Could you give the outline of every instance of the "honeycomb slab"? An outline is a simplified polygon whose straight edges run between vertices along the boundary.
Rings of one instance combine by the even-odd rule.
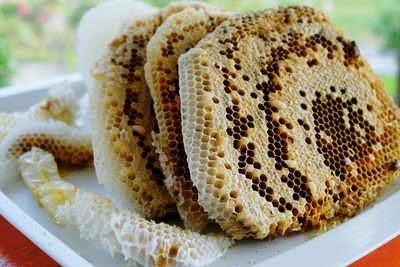
[[[328,19],[326,15],[308,7],[289,7],[241,14],[227,20],[179,60],[180,93],[182,104],[182,129],[191,178],[199,193],[199,202],[209,214],[211,219],[215,219],[227,233],[238,239],[245,237],[264,238],[268,236],[285,235],[291,232],[326,226],[354,215],[376,199],[385,187],[400,174],[398,161],[400,157],[400,116],[398,108],[386,93],[382,83],[359,53],[356,43],[346,38]]]
[[[165,183],[178,208],[179,212],[187,227],[198,231],[204,228],[208,221],[208,216],[197,202],[197,190],[192,183],[185,153],[181,125],[181,114],[179,90],[179,80],[177,67],[179,56],[194,46],[217,26],[227,18],[229,14],[211,6],[204,5],[202,9],[188,8],[170,16],[156,31],[147,46],[147,62],[145,66],[146,78],[154,104],[154,108],[157,120],[158,130],[154,137],[154,144],[160,157],[160,162],[166,178]]]

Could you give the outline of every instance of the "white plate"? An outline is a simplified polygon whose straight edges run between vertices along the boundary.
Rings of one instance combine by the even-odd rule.
[[[311,232],[283,237],[265,241],[246,240],[238,242],[225,256],[216,262],[212,266],[344,266],[358,259],[396,236],[400,234],[400,182],[398,178],[376,203],[354,218],[321,235]],[[39,207],[20,179],[16,179],[15,181],[0,191],[0,211],[3,216],[35,243],[63,266],[126,266],[121,256],[113,258],[97,244],[79,238],[78,232],[60,227],[54,224],[43,209]],[[63,80],[69,80],[79,96],[83,94],[84,88],[79,75],[70,75],[40,84],[8,88],[0,90],[0,111],[21,111],[45,97],[49,86]],[[108,196],[103,187],[97,183],[93,170],[75,171],[65,178],[80,187],[91,191],[95,191]]]

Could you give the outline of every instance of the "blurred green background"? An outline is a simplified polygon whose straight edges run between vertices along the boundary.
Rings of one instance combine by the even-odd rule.
[[[59,75],[76,71],[76,61],[74,49],[74,34],[80,18],[85,11],[100,1],[92,0],[87,1],[21,0],[0,0],[0,86],[46,79]],[[227,9],[237,11],[244,11],[274,7],[291,4],[305,4],[315,6],[329,13],[335,23],[344,30],[347,37],[356,40],[363,55],[383,80],[389,93],[394,97],[399,87],[398,83],[400,50],[400,0],[301,0],[203,0]],[[162,7],[171,1],[167,0],[143,0],[152,5]]]

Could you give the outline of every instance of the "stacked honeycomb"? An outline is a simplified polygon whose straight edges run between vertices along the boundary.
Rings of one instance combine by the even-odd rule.
[[[161,217],[175,211],[175,204],[163,186],[164,175],[160,167],[158,156],[152,144],[151,132],[157,128],[152,107],[152,102],[145,79],[144,66],[146,59],[146,45],[160,24],[172,14],[181,11],[185,8],[191,6],[198,8],[203,4],[188,2],[171,4],[150,17],[145,19],[135,21],[122,35],[110,44],[107,55],[99,61],[97,68],[93,75],[97,83],[96,88],[90,89],[90,104],[92,111],[94,137],[93,141],[96,171],[99,181],[104,184],[106,188],[122,202],[149,218]]]
[[[181,115],[179,91],[179,81],[177,65],[179,56],[195,45],[218,25],[227,18],[228,14],[209,6],[205,6],[201,9],[187,8],[181,12],[172,15],[159,27],[147,46],[147,61],[145,67],[146,78],[153,101],[159,131],[156,135],[154,143],[160,156],[160,162],[166,176],[165,183],[178,208],[180,214],[184,221],[186,226],[194,230],[201,230],[208,221],[208,216],[197,202],[197,191],[191,180],[184,147],[181,125]]]
[[[203,4],[190,2],[172,4],[146,19],[136,21],[109,45],[108,52],[98,63],[93,75],[96,82],[90,90],[90,105],[93,121],[93,146],[96,170],[99,181],[122,202],[139,213],[117,208],[110,201],[95,194],[82,191],[60,180],[50,155],[36,148],[21,158],[23,173],[30,188],[57,222],[77,227],[84,236],[103,244],[113,253],[120,253],[145,265],[208,264],[223,254],[230,243],[229,239],[206,236],[146,220],[141,217],[156,218],[175,212],[176,206],[187,228],[197,231],[203,230],[209,219],[216,221],[233,238],[253,237],[259,239],[320,227],[324,228],[356,214],[377,198],[384,188],[400,174],[400,113],[369,66],[360,55],[356,43],[347,39],[324,15],[308,7],[290,7],[233,15]],[[37,147],[52,153],[57,163],[81,166],[91,162],[92,154],[89,134],[62,123],[49,121],[20,124],[15,116],[0,114],[3,122],[0,126],[0,167],[6,174],[8,165],[16,165],[16,157]],[[54,118],[73,124],[75,101],[63,101],[50,98],[33,109],[31,117]]]
[[[342,33],[322,14],[309,7],[290,7],[238,15],[225,22],[179,59],[180,92],[182,103],[182,125],[184,141],[191,177],[199,193],[199,202],[212,219],[216,220],[226,232],[239,239],[250,236],[262,239],[269,235],[280,235],[322,226],[354,215],[376,198],[387,185],[399,174],[400,144],[400,116],[398,110],[369,66],[360,56],[356,44],[344,38]]]

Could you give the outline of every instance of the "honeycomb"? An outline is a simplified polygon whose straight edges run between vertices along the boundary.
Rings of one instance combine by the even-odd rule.
[[[146,78],[154,104],[154,108],[158,126],[158,130],[153,139],[159,155],[162,168],[166,177],[165,184],[176,204],[180,215],[188,228],[195,230],[201,230],[208,223],[208,216],[197,202],[197,189],[193,186],[187,164],[182,135],[178,69],[177,64],[179,56],[195,45],[218,25],[227,18],[228,13],[217,10],[213,7],[204,7],[204,9],[187,8],[181,12],[171,15],[157,30],[147,45],[147,61],[145,67]]]
[[[122,36],[116,39],[110,44],[107,55],[99,61],[93,75],[96,82],[96,88],[92,88],[89,93],[94,135],[93,143],[95,158],[96,172],[100,183],[104,184],[107,189],[123,203],[149,218],[161,217],[176,210],[174,202],[165,188],[163,182],[164,177],[157,154],[152,144],[151,132],[157,128],[153,111],[151,97],[147,87],[144,71],[144,65],[146,61],[146,45],[160,24],[170,15],[180,11],[189,6],[202,6],[194,2],[186,2],[184,3],[173,3],[146,19],[134,21],[131,27],[125,30]]]
[[[75,127],[69,126],[64,123],[55,121],[32,121],[22,120],[15,125],[0,144],[0,168],[2,172],[1,182],[4,183],[11,179],[18,177],[17,170],[17,158],[24,153],[29,151],[34,147],[40,148],[54,155],[55,160],[62,166],[77,168],[89,165],[93,162],[93,155],[92,150],[91,137],[89,132]]]
[[[232,243],[230,239],[221,236],[203,235],[178,228],[178,227],[146,220],[134,212],[116,208],[112,201],[97,194],[78,189],[73,185],[61,179],[58,173],[57,166],[51,154],[39,149],[33,149],[32,151],[24,154],[18,159],[23,179],[35,197],[42,205],[56,223],[72,228],[77,228],[80,232],[81,236],[100,244],[108,250],[112,255],[122,254],[126,260],[133,264],[137,262],[145,266],[203,266],[211,263],[223,255]]]
[[[75,186],[61,179],[60,177],[55,159],[53,155],[37,147],[33,147],[29,152],[23,153],[18,159],[18,168],[24,181],[34,197],[46,211],[49,215],[58,225],[64,223],[60,219],[58,213],[58,207],[67,203],[72,204],[72,202],[77,190]]]
[[[15,125],[17,121],[18,117],[18,115],[14,113],[12,113],[0,112],[0,143],[2,140]]]
[[[212,219],[216,220],[224,230],[235,238],[252,237],[260,239],[270,236],[284,235],[294,231],[303,231],[310,228],[325,227],[354,215],[371,203],[394,178],[399,175],[400,143],[400,115],[398,109],[385,91],[382,83],[359,53],[356,43],[345,38],[342,32],[331,23],[325,15],[309,7],[287,7],[237,15],[223,23],[179,60],[180,93],[182,104],[182,122],[183,136],[191,177],[199,192],[199,202]]]
[[[55,120],[62,121],[68,124],[73,125],[75,122],[78,105],[74,91],[69,87],[67,83],[61,83],[50,88],[48,96],[42,101],[31,107],[28,111],[21,113],[16,112],[14,113],[0,112],[0,142],[7,134],[19,120],[27,118],[33,120]]]
[[[33,106],[26,114],[29,118],[37,120],[55,120],[64,122],[70,125],[75,124],[76,116],[79,106],[75,93],[71,88],[68,82],[63,82],[53,86],[49,89],[49,93],[47,98]]]

